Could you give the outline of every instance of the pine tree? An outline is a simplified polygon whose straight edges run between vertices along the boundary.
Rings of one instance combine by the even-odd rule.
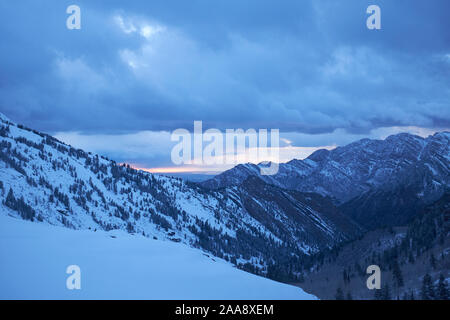
[[[403,287],[404,283],[403,278],[399,265],[397,261],[395,261],[393,265],[393,274],[397,288],[399,288]]]
[[[415,262],[415,260],[412,252],[410,250],[408,258],[409,263],[414,264]]]
[[[344,294],[341,288],[339,287],[338,287],[336,292],[335,299],[338,300],[344,300]]]
[[[422,300],[430,300],[434,299],[434,290],[432,280],[430,275],[428,274],[426,274],[423,278],[421,292],[421,296]]]
[[[15,209],[16,207],[16,200],[14,196],[14,194],[12,188],[10,188],[7,196],[5,201],[5,205],[12,209]]]
[[[391,300],[391,296],[390,289],[388,284],[387,283],[383,290],[382,296],[382,300]]]
[[[34,220],[35,212],[33,208],[26,204],[23,195],[20,199],[16,199],[13,192],[11,188],[10,188],[7,196],[5,201],[5,205],[14,210],[18,212],[21,216],[24,219],[33,221]]]
[[[444,274],[440,274],[439,281],[437,287],[436,298],[440,300],[449,300],[449,290],[447,282],[443,275]]]
[[[434,270],[435,268],[436,270],[436,260],[433,253],[431,253],[430,260],[430,264]]]
[[[382,290],[380,289],[375,289],[374,298],[376,300],[382,300]]]
[[[298,276],[298,280],[300,283],[304,283],[305,279],[305,278],[303,274],[304,273],[300,273],[299,278]]]

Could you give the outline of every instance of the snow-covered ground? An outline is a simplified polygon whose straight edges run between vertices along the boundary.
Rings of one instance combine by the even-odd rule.
[[[0,299],[187,299],[315,299],[315,297],[306,293],[299,288],[280,283],[241,271],[225,261],[213,257],[209,257],[201,251],[179,243],[149,239],[138,235],[132,235],[116,230],[111,232],[82,230],[72,230],[40,223],[32,223],[7,216],[8,212],[0,212]],[[81,290],[69,290],[66,286],[66,280],[70,275],[65,273],[68,265],[78,265],[81,270]]]

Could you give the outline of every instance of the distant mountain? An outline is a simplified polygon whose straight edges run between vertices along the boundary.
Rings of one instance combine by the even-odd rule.
[[[293,160],[279,166],[279,172],[272,176],[260,176],[259,166],[251,164],[239,165],[201,184],[202,186],[212,189],[219,189],[239,184],[249,176],[257,176],[265,182],[279,187],[306,192],[314,192],[333,198],[336,205],[340,205],[345,213],[366,227],[370,228],[393,224],[405,224],[421,208],[439,198],[449,188],[450,178],[450,132],[441,132],[425,138],[405,133],[391,136],[384,140],[376,140],[364,139],[333,150],[318,150],[304,160]]]
[[[59,225],[74,229],[124,230],[130,233],[138,233],[150,238],[166,239],[200,248],[228,261],[248,271],[283,280],[295,279],[304,266],[302,262],[310,254],[333,246],[343,240],[348,240],[360,233],[361,229],[334,206],[329,199],[319,195],[286,190],[268,185],[259,179],[244,179],[240,186],[232,186],[219,190],[210,190],[182,180],[135,170],[100,156],[88,153],[65,144],[48,135],[18,125],[0,115],[0,194],[2,211],[21,218],[46,224]]]

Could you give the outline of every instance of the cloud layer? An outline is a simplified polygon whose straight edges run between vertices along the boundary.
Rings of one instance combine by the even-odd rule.
[[[357,133],[388,126],[414,126],[432,128],[450,127],[450,21],[445,15],[450,9],[449,1],[376,1],[382,10],[382,31],[369,31],[365,26],[367,1],[289,1],[281,3],[274,1],[111,1],[78,1],[82,14],[82,30],[67,30],[65,25],[67,1],[39,1],[1,2],[0,7],[0,28],[2,36],[2,49],[0,53],[0,110],[15,120],[48,132],[75,131],[90,133],[111,133],[167,130],[192,127],[193,120],[203,120],[205,126],[221,128],[278,128],[283,131],[306,133],[329,133],[339,129]]]

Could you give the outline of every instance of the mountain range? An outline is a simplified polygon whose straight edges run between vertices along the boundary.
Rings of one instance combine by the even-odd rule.
[[[216,190],[240,184],[250,176],[256,176],[268,183],[285,189],[317,193],[331,198],[334,204],[340,208],[342,212],[368,229],[392,225],[402,225],[408,222],[420,209],[438,199],[448,190],[450,181],[450,132],[440,132],[426,138],[405,133],[390,136],[383,140],[363,139],[342,147],[338,147],[330,151],[325,149],[318,150],[303,160],[293,160],[279,165],[279,172],[274,176],[260,175],[259,165],[251,164],[242,164],[201,183],[204,187]]]
[[[402,225],[413,219],[421,209],[440,198],[449,190],[449,132],[437,133],[427,138],[402,133],[383,140],[364,139],[333,150],[318,150],[303,160],[294,160],[280,165],[278,174],[271,176],[261,176],[258,165],[248,164],[239,165],[208,180],[196,183],[137,170],[104,157],[74,148],[48,135],[12,122],[5,115],[0,115],[0,194],[2,210],[10,215],[39,223],[62,226],[73,229],[110,231],[119,230],[153,239],[160,239],[183,243],[198,248],[252,273],[287,282],[297,281],[313,267],[322,253],[359,238],[367,231],[383,226]]]
[[[130,233],[138,233],[150,238],[181,242],[199,248],[251,272],[285,280],[295,279],[305,266],[303,262],[308,256],[325,248],[330,248],[340,241],[348,240],[360,234],[361,228],[337,209],[329,199],[320,195],[284,189],[267,184],[257,177],[250,177],[239,186],[232,186],[218,190],[211,190],[190,182],[136,170],[127,165],[120,165],[109,159],[74,148],[50,136],[15,123],[2,115],[0,121],[0,192],[3,206],[18,217],[46,224],[65,226],[72,229],[111,230],[124,230]]]

